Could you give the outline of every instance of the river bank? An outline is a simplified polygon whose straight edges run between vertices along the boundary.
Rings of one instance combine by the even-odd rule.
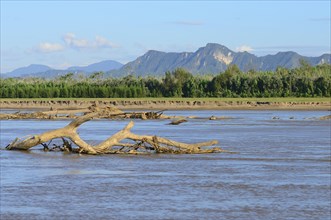
[[[98,99],[92,100],[94,99],[60,100],[33,100],[35,99],[21,100],[18,99],[12,100],[0,99],[0,109],[77,109],[86,108],[92,105],[100,106],[101,107],[112,106],[121,109],[151,109],[184,110],[212,109],[219,110],[241,110],[239,109],[269,110],[331,110],[331,101],[320,100],[314,101],[309,100],[307,101],[279,101],[279,98],[275,101],[267,101],[263,100],[259,101],[255,100],[235,99],[231,100],[213,99],[181,99],[119,99]]]

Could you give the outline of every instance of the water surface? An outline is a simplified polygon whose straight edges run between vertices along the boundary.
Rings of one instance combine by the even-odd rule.
[[[331,206],[330,177],[331,168],[330,135],[330,121],[320,121],[315,118],[330,114],[326,111],[168,111],[168,115],[194,115],[199,117],[226,116],[232,119],[214,120],[191,119],[186,123],[175,126],[167,125],[169,120],[136,121],[132,131],[139,134],[157,135],[184,142],[197,142],[217,139],[223,149],[238,152],[234,154],[172,155],[152,155],[148,156],[126,155],[114,155],[92,156],[40,151],[41,147],[27,152],[7,151],[2,149],[11,141],[17,137],[39,133],[67,125],[69,121],[12,120],[1,121],[1,183],[1,219],[330,219]],[[129,122],[125,120],[112,121],[99,120],[88,122],[80,127],[79,134],[90,143],[98,143],[124,127]]]

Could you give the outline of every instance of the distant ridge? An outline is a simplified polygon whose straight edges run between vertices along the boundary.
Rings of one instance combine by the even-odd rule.
[[[51,78],[71,72],[76,73],[80,73],[87,74],[99,71],[107,72],[121,68],[124,65],[116,61],[110,60],[106,60],[104,61],[103,61],[86,66],[78,67],[80,66],[69,67],[68,69],[62,70],[52,69],[52,68],[45,65],[33,64],[26,67],[19,68],[14,70],[14,71],[4,74],[2,74],[2,77],[38,77]]]
[[[171,71],[177,68],[184,68],[194,74],[217,74],[226,70],[229,65],[237,65],[242,71],[246,72],[250,70],[263,71],[274,71],[277,67],[292,68],[297,68],[300,64],[300,60],[304,60],[313,66],[326,63],[331,64],[331,54],[324,54],[318,57],[309,57],[300,55],[294,51],[280,52],[274,55],[259,56],[246,52],[235,52],[222,45],[214,43],[209,43],[205,46],[200,48],[194,52],[166,52],[151,50],[134,60],[124,65],[116,61],[110,60],[103,61],[82,67],[75,66],[64,70],[56,70],[44,65],[33,64],[27,67],[20,68],[6,74],[2,74],[2,77],[38,77],[53,78],[70,72],[88,74],[99,71],[107,72],[107,76],[120,77],[128,75],[144,76],[151,75],[158,76],[162,75],[167,71]]]
[[[89,73],[100,71],[105,72],[121,68],[124,65],[116,61],[110,60],[105,60],[107,61],[103,61],[86,66],[81,67],[77,66],[75,67],[71,67],[66,70],[71,71],[80,71],[84,72]]]
[[[246,52],[235,52],[222,45],[214,43],[208,43],[205,47],[201,47],[195,52],[167,53],[159,51],[151,50],[133,61],[128,63],[118,70],[113,72],[113,74],[119,76],[132,74],[140,76],[147,75],[157,75],[164,74],[165,71],[170,71],[180,67],[185,69],[194,74],[216,74],[225,71],[229,65],[236,65],[243,71],[255,70],[260,71],[274,70],[280,66],[286,68],[294,68],[299,66],[301,59],[305,60],[313,66],[325,63],[331,63],[330,54],[325,54],[318,57],[310,57],[302,56],[292,51],[286,52],[280,52],[274,55],[269,55],[258,57],[253,54]]]
[[[45,71],[51,70],[51,68],[45,65],[33,64],[30,65],[26,67],[23,67],[16,69],[13,71],[9,73],[11,77],[16,77],[29,74],[34,74],[42,72],[47,72]]]

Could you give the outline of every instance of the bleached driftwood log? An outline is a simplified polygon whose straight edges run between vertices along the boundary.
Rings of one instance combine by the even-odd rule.
[[[100,108],[95,106],[91,106],[88,108],[82,109],[68,110],[70,109],[64,110],[56,110],[44,111],[25,113],[21,113],[20,111],[10,114],[6,114],[0,113],[0,120],[19,119],[33,119],[50,120],[61,119],[59,120],[66,119],[74,119],[78,117],[77,115],[88,114],[94,112],[99,112],[98,116],[99,118],[116,119],[126,119],[130,118],[135,119],[141,119],[145,120],[150,119],[169,119],[173,117],[163,115],[163,111],[153,112],[152,111],[148,112],[124,112],[116,108],[112,107],[108,107]]]
[[[209,148],[203,148],[206,147],[210,147],[218,144],[218,141],[214,140],[206,142],[190,144],[178,142],[161,137],[145,135],[138,135],[131,132],[131,128],[135,125],[133,121],[129,122],[126,127],[99,144],[94,146],[87,143],[78,135],[77,130],[80,125],[94,118],[98,118],[105,113],[101,110],[86,114],[75,119],[65,127],[29,137],[22,140],[16,139],[5,148],[9,150],[27,150],[40,144],[48,149],[46,142],[59,138],[63,139],[63,146],[68,146],[68,141],[64,138],[68,139],[79,148],[72,148],[72,152],[91,154],[113,154],[120,153],[133,154],[156,153],[192,153],[196,154],[203,153],[210,153],[223,152],[223,150],[217,147]],[[122,142],[127,139],[131,142]]]

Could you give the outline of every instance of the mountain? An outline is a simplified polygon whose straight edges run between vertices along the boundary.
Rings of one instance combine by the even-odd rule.
[[[14,71],[10,72],[10,76],[13,77],[18,77],[26,75],[30,75],[41,72],[45,72],[49,70],[51,70],[51,68],[45,65],[33,64],[29,65],[29,66],[16,69]]]
[[[61,75],[64,75],[70,72],[79,73],[87,75],[94,72],[100,71],[107,72],[121,68],[124,65],[116,61],[110,60],[106,60],[104,61],[103,61],[86,66],[81,67],[77,66],[70,67],[67,69],[63,70],[53,69],[50,67],[44,65],[34,64],[33,64],[29,66],[16,69],[13,71],[8,73],[2,74],[1,73],[1,77],[33,77],[50,78],[54,78]]]
[[[304,60],[313,66],[325,63],[331,63],[331,54],[324,54],[318,57],[311,57],[303,56],[291,51],[285,52],[280,52],[273,55],[259,56],[246,52],[235,52],[222,45],[214,43],[209,43],[205,46],[200,48],[194,52],[166,52],[151,50],[139,57],[135,60],[124,65],[116,61],[108,60],[81,67],[75,66],[69,68],[65,70],[59,70],[53,69],[47,66],[34,64],[27,67],[20,68],[6,74],[2,74],[2,77],[36,77],[53,78],[70,72],[88,75],[94,72],[101,71],[107,73],[106,76],[121,77],[128,75],[143,76],[151,75],[158,76],[163,76],[166,71],[171,71],[177,68],[184,68],[193,74],[217,74],[226,70],[229,65],[237,65],[242,71],[246,72],[250,70],[263,71],[274,71],[277,67],[292,68],[297,68],[300,64],[300,60]]]
[[[319,57],[308,57],[302,56],[294,52],[280,52],[274,55],[270,55],[258,57],[253,54],[246,52],[235,52],[222,45],[214,43],[210,43],[203,47],[199,48],[196,52],[168,53],[152,50],[149,51],[135,60],[128,63],[118,70],[112,72],[112,76],[121,76],[133,74],[138,76],[151,75],[162,75],[167,71],[171,71],[179,67],[187,69],[190,72],[194,74],[216,74],[225,71],[229,65],[236,65],[243,71],[255,70],[260,71],[274,70],[280,66],[286,68],[294,68],[299,66],[301,59],[305,60],[312,65],[316,65],[326,63],[331,63],[330,54],[325,54]]]
[[[134,73],[138,75],[142,75],[151,74],[153,75],[158,74],[162,74],[167,71],[174,69],[182,65],[182,64],[192,53],[167,53],[159,51],[151,50],[142,56],[138,58],[134,61],[130,62],[125,65],[120,69],[118,71],[114,71],[118,76],[123,75],[132,74]]]
[[[80,72],[91,73],[99,71],[105,72],[120,68],[124,65],[116,61],[110,60],[105,60],[107,61],[103,61],[86,66],[81,67],[75,66],[77,67],[71,67],[66,70],[70,71],[74,71]]]

